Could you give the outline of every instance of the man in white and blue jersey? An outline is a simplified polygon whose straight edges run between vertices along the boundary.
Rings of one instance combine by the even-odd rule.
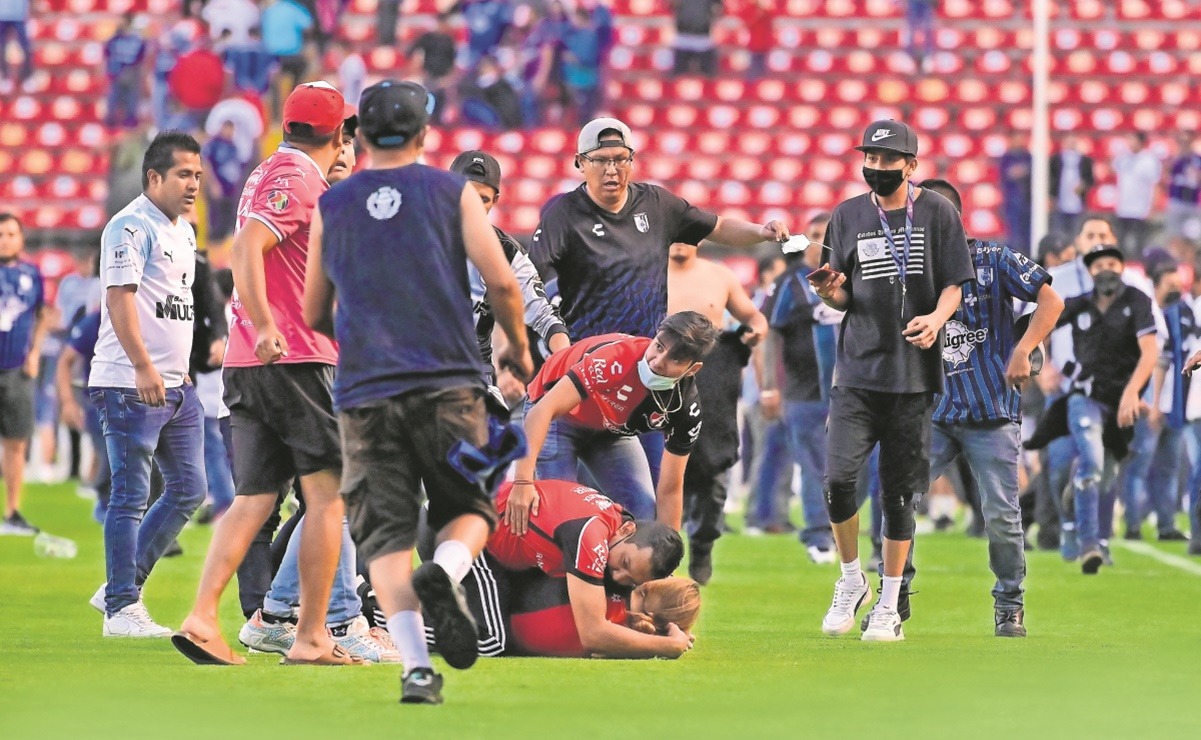
[[[943,392],[937,395],[933,421],[930,476],[936,480],[959,454],[964,456],[979,488],[992,569],[997,579],[993,592],[995,604],[995,635],[1002,637],[1025,637],[1023,582],[1026,571],[1018,478],[1020,446],[1020,385],[1032,375],[1030,356],[1053,330],[1064,303],[1051,286],[1051,276],[1035,262],[1003,245],[968,239],[976,278],[962,286],[963,300],[946,327],[942,353],[946,381]],[[1020,338],[1014,335],[1014,301],[1035,302],[1036,308]],[[961,211],[961,198],[953,186],[943,180],[927,180],[920,185],[947,198]]]

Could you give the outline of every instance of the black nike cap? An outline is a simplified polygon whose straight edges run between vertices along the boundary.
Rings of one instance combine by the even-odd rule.
[[[450,171],[466,176],[468,180],[480,183],[491,187],[499,193],[501,181],[501,169],[497,160],[489,154],[479,150],[466,151],[457,156],[450,166]]]
[[[369,87],[362,92],[358,113],[359,129],[371,144],[379,148],[398,148],[403,146],[421,131],[428,121],[434,106],[434,98],[424,87],[416,83],[407,81],[384,80]]]
[[[908,156],[916,157],[918,153],[918,137],[912,128],[903,122],[889,119],[872,122],[866,129],[863,135],[862,144],[854,149],[864,152],[877,150],[893,152]]]

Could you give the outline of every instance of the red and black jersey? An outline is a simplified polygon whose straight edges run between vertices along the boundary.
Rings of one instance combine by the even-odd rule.
[[[570,604],[566,578],[554,578],[538,573],[527,578],[514,580],[510,637],[519,652],[529,655],[561,657],[587,657],[587,652],[583,648]],[[624,597],[617,594],[607,594],[606,620],[612,623],[624,626],[628,610]]]
[[[666,432],[666,449],[676,455],[688,455],[699,436],[702,423],[700,403],[693,376],[684,377],[671,391],[651,392],[642,384],[637,367],[652,339],[622,334],[608,334],[582,340],[552,355],[528,387],[530,400],[535,403],[564,377],[576,386],[584,400],[567,417],[571,422],[590,429],[603,429],[622,436],[634,436],[653,431]]]
[[[603,585],[609,554],[609,543],[626,518],[624,509],[596,490],[573,482],[545,480],[534,483],[540,497],[538,513],[530,516],[529,533],[519,538],[502,520],[512,486],[511,482],[501,485],[496,501],[497,509],[502,515],[500,523],[488,542],[487,550],[504,568],[514,571],[538,569],[552,576],[563,576],[569,573],[596,585]]]

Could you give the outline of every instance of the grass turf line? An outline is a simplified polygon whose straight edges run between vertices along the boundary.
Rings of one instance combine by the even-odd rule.
[[[101,619],[86,602],[104,577],[100,528],[90,521],[90,503],[77,499],[69,486],[30,486],[25,509],[30,519],[50,532],[77,540],[80,557],[71,561],[37,559],[30,538],[0,537],[0,738],[167,738],[470,737],[507,738],[631,736],[660,738],[863,737],[878,734],[906,738],[1026,738],[1195,737],[1197,716],[1190,709],[1201,673],[1201,637],[1195,619],[1201,578],[1137,553],[1115,550],[1118,565],[1088,579],[1053,553],[1030,554],[1026,641],[992,638],[991,577],[984,543],[954,533],[919,537],[917,594],[903,644],[864,644],[854,635],[827,639],[819,628],[838,568],[812,565],[793,537],[724,537],[715,551],[716,576],[706,589],[697,647],[680,661],[483,659],[469,672],[455,672],[439,664],[447,679],[444,707],[399,706],[397,667],[283,668],[274,656],[253,655],[244,668],[203,668],[190,664],[165,641],[102,640]],[[190,526],[181,537],[185,556],[161,562],[146,589],[147,606],[159,622],[177,627],[193,597],[210,529]],[[233,645],[241,620],[232,586],[222,606],[225,633]],[[1157,545],[1165,552],[1183,554],[1183,542]]]

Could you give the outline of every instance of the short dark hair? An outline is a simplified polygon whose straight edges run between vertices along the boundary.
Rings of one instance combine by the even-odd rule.
[[[759,258],[757,261],[758,272],[760,276],[774,268],[779,261],[783,259],[781,255],[774,253]]]
[[[957,211],[962,214],[962,200],[958,191],[949,181],[939,178],[931,178],[923,181],[919,185],[921,188],[930,190],[944,197],[952,203]]]
[[[1083,233],[1085,225],[1089,222],[1094,221],[1101,221],[1107,224],[1112,232],[1116,234],[1113,222],[1110,217],[1104,214],[1095,212],[1090,212],[1080,220],[1076,235]]]
[[[337,131],[322,135],[316,134],[310,124],[293,122],[283,135],[283,141],[292,144],[303,146],[319,147],[327,145],[332,142]]]
[[[0,212],[0,224],[6,223],[10,221],[16,223],[19,231],[23,231],[23,224],[20,218],[16,214],[9,212]]]
[[[178,130],[168,130],[158,134],[151,143],[144,154],[142,165],[142,185],[145,190],[149,185],[148,173],[152,170],[158,173],[162,178],[175,165],[174,156],[177,151],[181,151],[197,154],[201,154],[201,146],[195,138],[186,132]]]
[[[704,358],[715,346],[719,331],[707,317],[695,311],[682,311],[666,317],[658,326],[657,334],[666,334],[671,346],[667,346],[668,356],[674,360],[687,360],[698,361]]]
[[[629,537],[628,542],[638,548],[650,547],[652,551],[652,575],[655,580],[670,576],[681,563],[683,555],[683,544],[681,536],[675,529],[661,522],[650,520],[635,521],[636,531]]]

